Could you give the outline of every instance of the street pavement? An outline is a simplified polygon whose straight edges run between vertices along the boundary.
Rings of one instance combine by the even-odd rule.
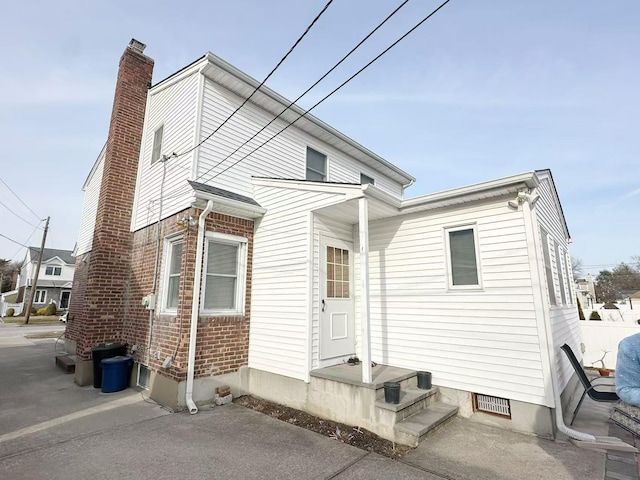
[[[457,479],[558,479],[603,480],[605,452],[579,449],[568,443],[560,443],[508,432],[458,418],[438,431],[399,462],[339,442],[234,404],[201,409],[197,416],[182,412],[172,413],[148,400],[138,391],[131,389],[112,394],[102,394],[98,388],[75,386],[72,375],[66,375],[54,365],[54,343],[53,339],[31,340],[28,344],[14,345],[0,341],[0,479],[110,479],[288,479],[424,479],[428,480]]]

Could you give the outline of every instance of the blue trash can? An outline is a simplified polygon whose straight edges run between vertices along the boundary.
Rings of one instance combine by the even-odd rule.
[[[111,358],[105,359],[101,361],[102,373],[102,393],[109,393],[118,392],[127,388],[129,383],[130,372],[133,362],[132,358],[128,356],[117,356]]]

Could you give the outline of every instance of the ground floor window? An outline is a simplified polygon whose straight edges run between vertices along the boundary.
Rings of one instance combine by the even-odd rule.
[[[183,242],[182,237],[169,239],[166,241],[164,258],[166,259],[164,274],[163,297],[164,299],[163,304],[163,311],[175,312],[177,309],[179,296],[179,292],[182,258]]]
[[[207,234],[207,241],[205,251],[205,260],[203,280],[203,293],[202,309],[204,313],[217,314],[243,314],[246,284],[247,238],[212,232]]]
[[[34,303],[45,303],[46,301],[46,290],[36,290],[34,298]]]

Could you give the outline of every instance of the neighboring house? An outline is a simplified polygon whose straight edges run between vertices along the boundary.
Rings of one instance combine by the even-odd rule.
[[[595,287],[593,279],[591,274],[587,274],[585,278],[579,278],[575,280],[575,287],[577,296],[583,310],[593,309],[595,300]]]
[[[14,315],[19,314],[22,309],[22,304],[16,302],[18,295],[18,289],[0,293],[0,317],[6,316],[7,312],[10,308],[14,309]]]
[[[241,145],[285,109],[290,102],[264,86],[229,120],[225,121],[260,83],[210,53],[148,89],[154,62],[142,53],[144,46],[134,39],[121,58],[109,136],[84,186],[85,200],[76,255],[75,284],[67,326],[67,348],[77,355],[76,382],[84,386],[92,381],[91,347],[103,342],[126,341],[138,365],[138,381],[158,403],[198,411],[194,402],[212,400],[216,386],[226,382],[237,393],[248,393],[374,430],[384,437],[407,441],[381,420],[386,411],[368,393],[381,372],[398,369],[431,371],[442,401],[479,421],[543,435],[553,435],[553,409],[565,404],[577,381],[558,346],[568,342],[579,356],[580,338],[568,249],[569,234],[550,170],[541,170],[409,199],[404,194],[414,178],[310,114],[283,130],[304,111],[294,106],[245,146]],[[363,361],[354,380],[335,383],[331,374],[356,355]],[[481,413],[481,404],[502,405],[502,418]],[[256,146],[279,132],[267,145],[247,156]]]
[[[39,272],[35,294],[32,307],[37,309],[45,307],[54,302],[58,309],[69,309],[75,266],[75,260],[70,250],[65,250],[45,248]],[[18,294],[17,302],[22,304],[22,309],[27,304],[33,285],[38,262],[40,249],[35,247],[28,247],[17,281]]]

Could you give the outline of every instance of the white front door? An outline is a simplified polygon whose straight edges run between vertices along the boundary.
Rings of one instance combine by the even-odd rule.
[[[322,236],[320,262],[320,359],[323,360],[355,354],[354,296],[353,277],[353,243]]]

